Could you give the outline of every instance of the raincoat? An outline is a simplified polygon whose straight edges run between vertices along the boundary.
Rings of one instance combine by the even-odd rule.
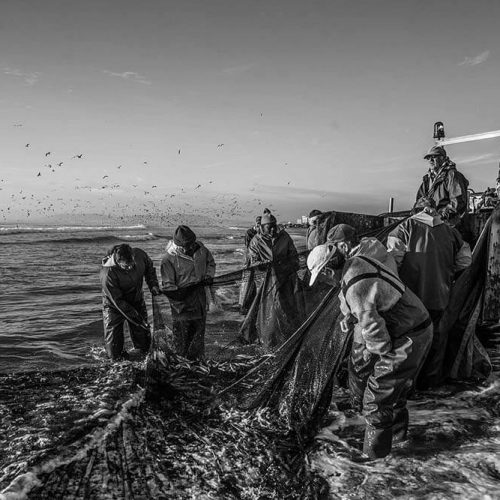
[[[343,269],[341,284],[341,290],[339,294],[341,311],[346,318],[354,319],[358,325],[355,329],[349,369],[349,385],[355,406],[362,407],[367,423],[364,446],[364,452],[373,457],[386,456],[390,451],[394,432],[399,437],[406,434],[408,419],[406,404],[407,396],[423,363],[432,339],[432,322],[423,304],[410,289],[406,288],[394,273],[374,259],[359,255],[348,259]]]
[[[427,196],[434,199],[439,213],[450,214],[455,214],[461,217],[467,210],[468,206],[468,194],[467,190],[469,182],[462,173],[458,172],[454,163],[447,159],[439,171],[435,174],[430,171],[423,177],[422,183],[418,190],[416,198],[418,200],[423,196]]]
[[[215,262],[211,253],[201,242],[196,242],[197,247],[192,256],[186,255],[182,247],[177,246],[174,242],[170,241],[161,262],[162,287],[168,296],[172,312],[174,349],[176,353],[189,359],[201,359],[204,355],[204,342],[207,308],[207,299],[205,287],[199,284],[208,278],[213,278],[215,274]],[[178,292],[173,294],[169,296],[169,292]]]
[[[292,239],[285,230],[280,230],[274,238],[264,234],[257,234],[252,240],[249,247],[250,261],[252,265],[263,264],[273,264],[267,267],[265,275],[258,285],[257,292],[240,331],[240,335],[249,343],[260,343],[265,347],[271,349],[278,347],[296,330],[304,318],[304,306],[302,294],[297,275],[299,264],[298,254]]]
[[[138,248],[133,248],[134,262],[133,268],[129,270],[124,270],[115,263],[114,255],[108,256],[103,259],[100,274],[103,296],[103,312],[105,343],[106,350],[110,359],[116,359],[122,356],[124,343],[123,327],[126,320],[130,330],[130,335],[135,348],[147,351],[150,345],[150,333],[147,327],[147,310],[143,294],[143,280],[145,280],[150,290],[154,287],[158,287],[158,281],[155,267],[152,261],[144,251]]]
[[[455,273],[468,267],[471,263],[472,259],[469,245],[463,241],[457,230],[444,223],[440,216],[433,211],[423,211],[409,218],[396,227],[388,236],[387,247],[400,266],[399,273],[401,279],[420,299],[429,311],[434,324],[434,333],[432,345],[418,380],[419,387],[436,386],[441,380],[443,364],[446,352],[447,336],[440,332],[439,325],[443,313],[449,302],[451,286]]]

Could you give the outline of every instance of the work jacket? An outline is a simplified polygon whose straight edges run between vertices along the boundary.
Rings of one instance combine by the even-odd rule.
[[[357,321],[363,342],[369,352],[382,356],[386,355],[392,350],[393,340],[413,333],[430,324],[429,314],[422,303],[411,290],[407,288],[393,272],[375,260],[364,256],[354,256],[347,260],[342,272],[341,289],[339,295],[341,312],[347,317],[354,316]]]
[[[444,222],[438,214],[430,212],[424,210],[402,222],[389,234],[387,244],[388,250],[394,257],[399,266],[399,275],[404,283],[418,296],[429,310],[444,310],[448,303],[451,284],[455,273],[469,266],[471,262],[471,254],[469,245],[463,242],[462,238],[458,231]]]
[[[158,281],[155,267],[149,256],[141,249],[137,248],[133,248],[134,264],[133,268],[129,270],[125,270],[116,264],[114,255],[108,256],[103,259],[100,273],[100,277],[103,293],[103,306],[114,308],[127,316],[134,321],[142,322],[142,318],[137,310],[144,301],[143,292],[143,280],[145,280],[150,290],[154,287],[158,287]]]
[[[306,240],[307,250],[311,250],[317,246],[319,245],[319,231],[318,226],[319,225],[315,224],[314,225],[310,225],[307,230],[306,236]]]
[[[425,175],[417,193],[416,199],[427,196],[435,200],[438,212],[440,213],[445,209],[453,214],[461,216],[467,211],[468,205],[468,194],[467,190],[469,182],[464,175],[456,170],[456,165],[448,159],[436,174],[432,174],[430,171]]]
[[[161,267],[162,286],[165,291],[173,291],[199,283],[204,280],[214,277],[216,265],[213,257],[210,251],[200,242],[196,242],[197,248],[192,256],[186,255],[181,247],[177,246],[172,240],[167,244],[166,252],[162,258]],[[206,314],[207,307],[205,290],[203,286],[196,287],[181,300],[177,300],[169,299],[173,313],[178,317],[182,316],[185,319],[198,319],[202,317]]]

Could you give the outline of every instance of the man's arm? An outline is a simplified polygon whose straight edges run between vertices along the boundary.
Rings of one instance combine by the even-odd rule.
[[[465,212],[467,211],[467,182],[461,175],[453,170],[449,172],[447,179],[447,188],[450,201],[444,209],[447,212],[455,213],[461,216]]]
[[[157,272],[153,262],[146,252],[144,252],[145,266],[145,280],[149,288],[152,293],[156,294],[156,291],[159,291],[159,285],[158,281]]]

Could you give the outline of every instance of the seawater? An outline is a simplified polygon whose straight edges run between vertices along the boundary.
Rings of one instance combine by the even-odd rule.
[[[123,226],[4,226],[0,230],[0,373],[44,369],[50,370],[84,365],[95,362],[104,355],[101,305],[102,297],[99,275],[101,261],[111,246],[125,242],[145,250],[154,262],[160,280],[159,265],[167,243],[174,231],[175,227]],[[217,264],[217,276],[240,268],[244,261],[244,236],[246,227],[193,227],[198,237],[212,252]],[[217,325],[227,325],[228,313],[219,312],[210,315],[209,322],[213,331],[217,331]],[[220,302],[237,303],[237,292],[233,290],[220,290]],[[145,285],[145,298],[151,310],[151,297]],[[232,321],[244,319],[234,311]],[[165,298],[164,304],[168,309],[168,302]]]

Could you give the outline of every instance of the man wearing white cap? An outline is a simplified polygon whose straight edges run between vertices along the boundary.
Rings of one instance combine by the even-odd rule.
[[[374,259],[363,255],[349,256],[349,245],[344,241],[337,240],[314,248],[308,256],[307,264],[311,272],[311,285],[327,266],[334,271],[341,269],[340,292],[341,311],[345,318],[357,323],[355,330],[349,370],[349,386],[355,405],[361,403],[366,422],[363,450],[370,458],[382,458],[390,453],[393,442],[405,440],[408,426],[407,396],[423,363],[432,339],[432,322],[423,304],[400,280],[390,269]]]

